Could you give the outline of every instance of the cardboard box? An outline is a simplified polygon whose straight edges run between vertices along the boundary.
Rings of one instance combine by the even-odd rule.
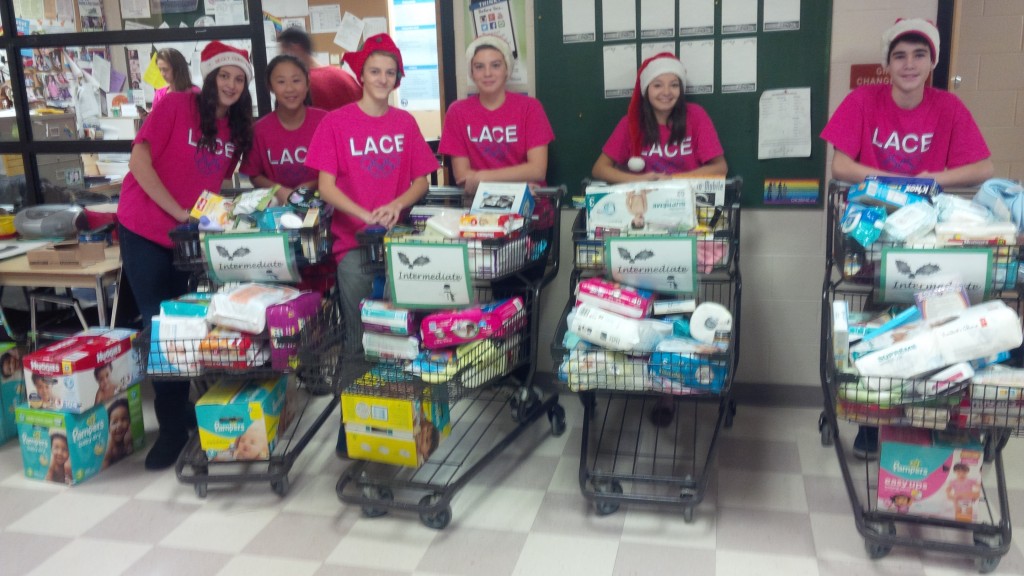
[[[287,376],[262,380],[245,380],[219,381],[209,388],[196,404],[196,412],[200,443],[210,461],[266,460],[275,447],[280,431],[281,418],[286,398]]]
[[[83,267],[101,262],[105,259],[105,250],[106,244],[102,242],[94,242],[80,243],[76,240],[68,240],[28,251],[27,255],[29,267]]]
[[[135,330],[119,329],[91,329],[46,347],[24,357],[23,363],[28,403],[31,407],[73,413],[82,413],[98,403],[142,380],[141,367],[133,344],[136,334]]]
[[[29,478],[50,481],[68,485],[80,483],[128,455],[143,448],[145,441],[145,435],[140,385],[136,384],[117,395],[107,403],[96,406],[82,414],[73,414],[32,408],[23,404],[16,409],[17,427],[25,474]]]
[[[16,406],[25,402],[25,390],[19,350],[14,343],[0,343],[0,394],[0,444],[17,435],[15,412]]]
[[[32,113],[30,117],[33,140],[38,141],[76,140],[78,135],[75,112],[48,114]]]
[[[450,409],[446,398],[435,402],[430,399],[404,399],[358,394],[343,393],[341,399],[342,416],[346,437],[349,457],[402,466],[417,467],[423,464],[436,449],[442,439],[447,437],[451,431]],[[445,390],[444,386],[434,386],[426,390]]]
[[[528,220],[534,211],[535,202],[528,184],[524,182],[481,182],[478,187],[469,213],[519,214]]]
[[[943,432],[916,428],[883,426],[880,430],[881,447],[878,480],[877,503],[879,510],[967,522],[977,522],[984,505],[984,494],[982,488],[982,471],[984,446],[976,436],[951,436]]]

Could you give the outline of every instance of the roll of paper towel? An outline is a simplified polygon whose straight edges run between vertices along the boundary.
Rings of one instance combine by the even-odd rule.
[[[697,306],[690,318],[690,334],[695,339],[707,343],[713,342],[717,331],[732,332],[732,315],[726,307],[720,304],[711,302],[704,302]]]

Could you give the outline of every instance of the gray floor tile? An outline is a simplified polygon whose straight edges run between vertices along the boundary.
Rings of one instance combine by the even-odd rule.
[[[621,536],[626,515],[623,511],[605,516],[598,515],[594,505],[580,494],[567,494],[548,492],[544,498],[533,525],[531,532],[548,532],[568,535],[589,534],[598,535],[602,537],[617,538]]]
[[[841,478],[837,478],[821,476],[811,476],[805,475],[803,479],[807,503],[809,512],[814,513],[847,514],[852,515],[852,508],[846,492],[845,484]]]
[[[440,533],[430,546],[417,567],[417,571],[422,571],[455,576],[472,576],[480,574],[491,576],[502,576],[511,574],[515,567],[526,540],[526,534],[493,530],[479,529],[471,531],[466,530]]]
[[[872,561],[865,558],[864,560],[822,558],[818,559],[819,576],[926,576],[920,562],[901,562],[890,559],[884,559],[880,561]]]
[[[342,514],[340,508],[334,517],[282,512],[246,545],[243,551],[249,554],[259,554],[308,560],[324,561],[348,532],[359,516],[353,514]]]
[[[804,513],[728,508],[720,507],[718,511],[717,528],[717,549],[761,553],[771,553],[813,557],[815,550],[809,514]]]
[[[157,546],[138,560],[124,572],[122,576],[144,576],[186,574],[190,576],[214,576],[232,559],[232,554],[179,549]]]
[[[532,454],[509,454],[507,458],[498,458],[485,467],[481,471],[471,482],[478,485],[536,489],[547,489],[553,476],[559,460],[558,456],[543,456]]]
[[[73,541],[73,539],[53,536],[7,532],[0,532],[0,557],[3,567],[4,576],[20,576],[28,573],[39,564],[56,552]]]
[[[801,471],[799,453],[795,442],[777,441],[770,441],[738,437],[722,437],[718,447],[718,462],[721,469],[747,470],[765,472],[797,473]]]
[[[56,496],[56,492],[29,490],[11,488],[7,489],[0,489],[0,508],[3,512],[0,516],[0,530],[33,510],[47,501]]]
[[[159,542],[201,506],[197,504],[187,504],[168,502],[158,502],[138,500],[131,500],[86,532],[84,536],[154,544]]]

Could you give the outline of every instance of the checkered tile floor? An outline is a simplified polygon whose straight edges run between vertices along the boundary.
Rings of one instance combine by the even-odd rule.
[[[568,432],[553,439],[545,423],[539,423],[454,497],[452,525],[440,532],[428,528],[413,514],[396,512],[380,518],[364,518],[359,508],[340,503],[334,486],[348,463],[335,457],[333,418],[293,466],[290,492],[282,499],[264,484],[212,487],[206,500],[197,499],[191,486],[178,483],[173,472],[145,472],[139,453],[77,487],[67,488],[24,479],[16,442],[0,446],[0,575],[20,575],[310,575],[587,575],[625,574],[766,575],[910,574],[931,576],[975,573],[971,560],[898,548],[881,561],[869,560],[856,529],[834,450],[820,446],[816,409],[740,407],[734,427],[723,432],[706,499],[696,508],[692,523],[685,523],[680,512],[629,504],[608,516],[599,516],[580,494],[578,479],[582,408],[574,396],[561,399],[568,413]],[[1004,454],[1016,534],[1024,534],[1024,440],[1012,439]],[[998,567],[997,574],[1024,574],[1024,545],[1017,539]]]

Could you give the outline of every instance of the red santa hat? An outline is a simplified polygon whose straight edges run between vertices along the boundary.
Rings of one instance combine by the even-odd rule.
[[[246,50],[230,46],[215,40],[208,43],[201,53],[201,61],[200,68],[203,78],[207,77],[213,71],[223,66],[228,65],[239,67],[245,73],[247,82],[251,82],[255,74],[249,61],[249,54]]]
[[[885,31],[882,36],[882,59],[883,65],[888,65],[890,45],[907,34],[916,34],[922,36],[928,41],[931,51],[931,57],[933,68],[938,63],[940,43],[940,35],[935,25],[930,21],[920,18],[912,18],[908,19],[897,19],[896,23]]]
[[[646,95],[646,90],[654,79],[663,74],[670,73],[675,74],[684,84],[686,73],[685,68],[679,59],[673,54],[666,52],[661,52],[643,61],[638,72],[635,87],[630,102],[627,114],[631,149],[631,157],[629,161],[630,170],[638,172],[643,171],[643,161],[640,156],[643,147],[642,108],[642,103]]]
[[[363,68],[368,57],[375,52],[386,52],[392,55],[397,63],[397,75],[395,87],[399,86],[404,73],[402,57],[399,49],[390,36],[384,32],[367,38],[359,51],[348,51],[343,56],[343,62],[348,64],[361,84]]]

